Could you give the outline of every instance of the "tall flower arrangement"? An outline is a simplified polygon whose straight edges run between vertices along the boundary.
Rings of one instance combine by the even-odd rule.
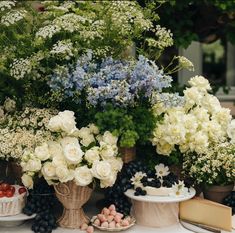
[[[51,131],[60,133],[57,139],[52,141],[48,141],[39,146],[37,146],[33,152],[29,153],[26,152],[22,158],[21,165],[25,174],[21,178],[25,186],[33,189],[33,178],[42,175],[46,180],[50,184],[65,183],[69,181],[75,181],[78,186],[86,186],[97,180],[102,188],[112,186],[115,182],[118,171],[120,171],[122,167],[122,160],[118,157],[117,138],[107,131],[103,134],[99,134],[99,129],[94,125],[92,124],[77,130],[74,113],[70,111],[64,111],[55,116],[50,119],[48,126]]]

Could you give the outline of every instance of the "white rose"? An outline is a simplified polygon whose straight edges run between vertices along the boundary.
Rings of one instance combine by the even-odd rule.
[[[41,160],[42,161],[44,161],[50,158],[50,154],[49,150],[48,145],[47,143],[43,143],[42,145],[35,148],[35,153],[34,151],[35,156]]]
[[[202,76],[194,76],[196,77],[192,77],[189,81],[188,83],[192,86],[194,86],[200,89],[201,90],[206,90],[204,91],[211,90],[211,88],[208,80]]]
[[[99,147],[92,147],[92,148],[86,151],[85,156],[84,156],[87,161],[91,164],[92,164],[96,161],[100,159],[99,152]]]
[[[93,164],[92,168],[92,172],[93,176],[101,180],[107,180],[112,173],[112,169],[110,164],[106,161],[95,161]]]
[[[101,146],[100,155],[103,159],[108,159],[113,157],[117,155],[117,152],[118,150],[116,146],[110,146],[112,145],[103,144],[102,142],[99,144],[103,145]]]
[[[74,179],[74,174],[73,170],[69,170],[66,166],[58,166],[56,169],[56,175],[58,178],[60,182],[65,183]]]
[[[48,144],[49,154],[50,152],[51,157],[58,156],[63,156],[63,150],[60,144],[60,143],[52,141],[50,141],[46,144]]]
[[[42,170],[42,174],[46,180],[52,180],[56,179],[56,169],[51,162],[47,162],[43,164]]]
[[[34,185],[32,177],[26,174],[23,174],[23,176],[21,178],[23,185],[28,188],[31,189],[33,188],[33,183]]]
[[[93,134],[88,134],[86,137],[82,138],[83,139],[79,142],[84,146],[87,147],[93,142],[95,142],[95,138]]]
[[[93,176],[91,171],[87,166],[84,166],[76,168],[75,172],[74,173],[74,177],[76,184],[80,186],[84,186],[88,185],[92,182],[93,178]]]
[[[109,177],[109,178],[105,180],[101,180],[100,182],[100,186],[101,188],[105,188],[113,186],[116,180],[117,175],[115,174],[117,173],[112,173]]]
[[[49,120],[48,126],[47,126],[49,130],[53,132],[57,132],[61,130],[61,120],[60,116],[57,115],[53,117]]]
[[[113,158],[106,160],[111,165],[112,171],[118,172],[119,171],[122,169],[123,163],[122,158],[118,157],[114,158]]]
[[[91,132],[90,128],[86,127],[81,127],[83,128],[79,129],[79,133],[78,134],[81,139],[85,138],[91,134]]]
[[[68,145],[71,144],[75,144],[73,145],[79,146],[79,142],[77,138],[73,137],[65,137],[61,139],[60,140],[60,144],[61,144],[63,148]]]
[[[88,126],[90,130],[90,132],[96,135],[99,134],[99,130],[97,126],[94,124],[89,124]]]
[[[58,116],[59,115],[61,119],[61,130],[62,130],[68,134],[72,134],[77,129],[76,127],[76,123],[74,115],[74,112],[66,110],[62,112],[59,112]]]
[[[23,167],[24,171],[27,171],[36,172],[40,170],[42,165],[41,164],[41,160],[36,158],[32,159],[29,159],[24,168]]]
[[[81,162],[82,161],[84,152],[81,150],[80,146],[78,146],[74,144],[69,144],[64,147],[64,156],[68,163],[73,164],[77,164]]]
[[[64,156],[60,155],[56,155],[58,156],[54,156],[52,160],[52,164],[56,167],[62,166],[66,166],[67,164],[65,159]]]
[[[166,155],[166,156],[170,155],[170,154],[174,149],[174,145],[172,145],[162,140],[163,141],[159,141],[159,143],[157,145],[156,150],[158,154],[162,155]]]
[[[235,120],[232,120],[228,126],[227,132],[228,136],[231,140],[232,143],[235,143]]]
[[[112,145],[116,145],[118,140],[118,138],[111,133],[112,132],[107,131],[103,134],[102,141],[105,142],[107,144]]]

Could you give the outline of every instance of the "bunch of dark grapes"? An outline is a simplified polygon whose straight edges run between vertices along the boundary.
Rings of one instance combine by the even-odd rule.
[[[37,214],[33,221],[32,228],[30,229],[36,233],[51,233],[54,228],[55,230],[57,226],[56,222],[56,218],[53,212],[54,206],[56,202],[56,199],[54,195],[54,191],[53,187],[49,186],[46,182],[45,180],[40,180],[40,181],[34,188],[34,189],[29,191],[29,196],[28,194],[26,205],[23,210],[23,213],[27,215]]]
[[[146,165],[145,165],[140,161],[133,161],[131,162],[123,165],[123,167],[120,173],[119,173],[115,183],[111,188],[106,189],[105,196],[106,200],[108,201],[107,205],[114,204],[116,207],[118,212],[120,212],[124,214],[125,215],[129,215],[130,213],[131,204],[127,197],[124,194],[127,190],[133,188],[133,185],[132,185],[130,180],[132,176],[134,176],[136,172],[140,172],[140,171],[145,173],[149,176],[153,176],[154,173],[148,169]]]
[[[235,215],[235,191],[232,191],[231,194],[224,198],[223,203],[223,204],[232,208],[232,215]]]

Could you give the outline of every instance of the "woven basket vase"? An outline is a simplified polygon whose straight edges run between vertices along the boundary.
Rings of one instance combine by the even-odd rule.
[[[56,195],[59,200],[63,205],[63,207],[64,207],[62,216],[58,219],[59,226],[66,228],[70,228],[77,229],[84,223],[88,223],[89,219],[85,214],[82,208],[82,207],[89,199],[93,190],[87,186],[78,186],[74,181],[70,181],[66,183],[61,183],[57,185],[54,186],[56,193]]]

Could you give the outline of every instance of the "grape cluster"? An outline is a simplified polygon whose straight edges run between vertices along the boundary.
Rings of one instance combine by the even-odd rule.
[[[235,191],[232,191],[231,194],[224,198],[223,203],[223,204],[228,206],[232,208],[232,215],[235,215]]]
[[[51,233],[53,229],[55,229],[57,226],[56,222],[56,218],[53,212],[53,208],[56,202],[56,197],[55,199],[53,187],[48,186],[48,185],[45,180],[40,180],[40,181],[34,188],[34,189],[29,191],[29,196],[28,194],[26,205],[23,210],[23,213],[27,215],[31,215],[35,213],[37,214],[33,222],[32,227],[31,229],[36,233]]]
[[[113,204],[116,206],[117,211],[125,215],[129,215],[130,213],[131,204],[127,197],[124,194],[127,190],[133,188],[133,185],[132,185],[130,180],[132,176],[134,176],[136,172],[140,172],[141,171],[145,173],[149,176],[153,176],[154,172],[150,171],[146,165],[145,165],[140,161],[133,161],[131,162],[123,165],[123,167],[120,173],[119,173],[115,183],[111,188],[106,189],[105,196],[108,202],[108,205]]]

